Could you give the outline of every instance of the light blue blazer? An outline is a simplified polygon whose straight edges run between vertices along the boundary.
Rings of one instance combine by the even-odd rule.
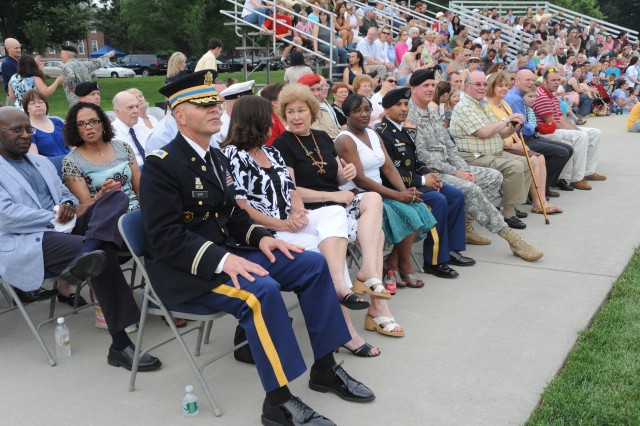
[[[44,210],[31,186],[17,170],[0,155],[0,277],[15,287],[24,291],[30,291],[39,288],[44,278],[44,266],[42,245],[43,231],[53,231],[51,220],[55,218],[53,211]],[[56,204],[70,200],[76,205],[78,201],[63,184],[57,173],[55,166],[46,158],[38,155],[25,154],[31,162],[42,175]]]

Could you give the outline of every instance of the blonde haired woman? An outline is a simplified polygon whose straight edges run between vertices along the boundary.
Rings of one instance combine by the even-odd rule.
[[[181,52],[174,52],[171,56],[168,62],[167,67],[167,73],[165,83],[166,84],[170,83],[179,79],[183,77],[189,73],[186,70],[187,60],[186,56]]]

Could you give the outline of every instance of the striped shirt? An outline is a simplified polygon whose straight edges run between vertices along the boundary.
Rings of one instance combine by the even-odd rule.
[[[540,124],[544,122],[544,118],[553,115],[555,122],[559,122],[562,117],[562,113],[559,100],[542,85],[538,89],[533,108],[537,120],[537,124]]]
[[[499,133],[489,138],[483,139],[477,137],[473,134],[485,126],[496,122],[495,117],[486,100],[478,101],[469,96],[464,96],[458,104],[454,107],[450,124],[450,131],[451,135],[455,141],[458,150],[472,153],[493,154],[499,153],[503,151],[503,139]]]

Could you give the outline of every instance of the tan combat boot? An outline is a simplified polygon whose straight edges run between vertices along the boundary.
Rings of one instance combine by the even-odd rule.
[[[520,257],[526,261],[533,262],[538,260],[544,256],[542,251],[534,246],[527,243],[517,234],[513,230],[508,227],[507,227],[498,233],[498,235],[506,240],[507,240],[514,255]]]
[[[476,245],[487,245],[491,244],[491,238],[480,234],[473,228],[473,218],[469,215],[465,215],[466,230],[465,235],[465,240],[467,244]]]

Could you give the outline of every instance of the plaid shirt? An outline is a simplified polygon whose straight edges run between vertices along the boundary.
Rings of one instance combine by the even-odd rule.
[[[456,106],[454,107],[450,124],[450,132],[456,143],[458,150],[467,152],[483,154],[496,154],[503,151],[503,140],[499,133],[492,137],[484,139],[478,138],[473,134],[486,125],[496,122],[495,117],[491,110],[486,100],[478,101],[469,96],[464,96]]]

